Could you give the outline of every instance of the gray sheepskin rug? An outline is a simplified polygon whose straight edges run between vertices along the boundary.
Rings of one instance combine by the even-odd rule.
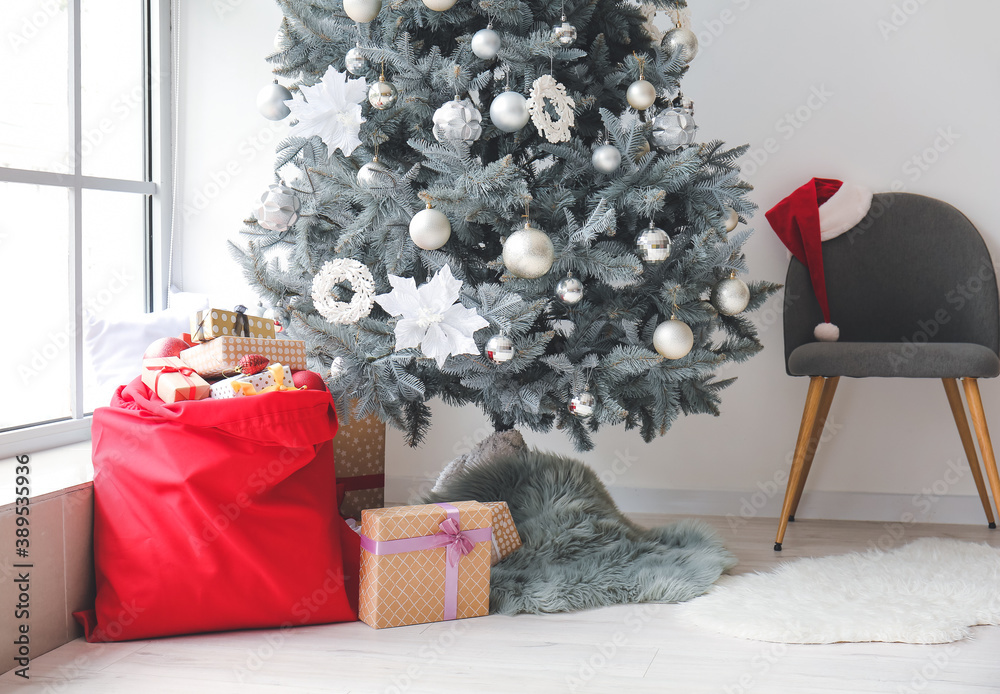
[[[424,497],[423,503],[469,500],[507,501],[524,546],[492,568],[491,577],[491,612],[502,614],[563,612],[625,603],[685,601],[705,593],[723,572],[737,564],[735,559],[723,546],[722,541],[708,524],[690,519],[646,531],[624,517],[595,473],[580,461],[530,449],[519,456],[500,458],[469,468],[445,481],[439,490]]]

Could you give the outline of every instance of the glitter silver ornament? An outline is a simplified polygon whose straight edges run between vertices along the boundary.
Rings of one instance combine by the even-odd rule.
[[[634,108],[638,110],[644,110],[652,106],[655,101],[657,94],[655,87],[645,79],[641,79],[634,82],[628,87],[626,95],[628,103]]]
[[[383,76],[378,81],[373,83],[370,87],[368,93],[368,101],[374,107],[380,110],[384,110],[390,107],[396,101],[398,93],[396,88],[391,82],[387,82]]]
[[[519,93],[511,91],[505,91],[497,96],[490,105],[490,117],[495,126],[502,131],[510,133],[521,129],[528,123],[530,116],[527,99]]]
[[[455,5],[456,0],[423,0],[423,2],[429,9],[440,12],[446,11]]]
[[[449,142],[462,141],[469,145],[478,139],[482,133],[481,121],[482,116],[469,99],[456,99],[446,103],[436,110],[433,116],[433,133],[438,142]]]
[[[685,63],[689,63],[696,57],[699,48],[698,41],[696,34],[688,28],[682,27],[678,27],[666,32],[660,44],[671,57],[680,51],[682,59]]]
[[[748,305],[750,298],[750,290],[746,283],[735,277],[731,277],[722,280],[712,287],[710,301],[719,313],[729,316],[735,315],[743,311]]]
[[[499,34],[492,29],[492,24],[488,24],[487,28],[477,31],[473,36],[470,43],[471,50],[479,59],[488,60],[496,57],[501,47],[501,40]]]
[[[301,204],[293,189],[281,184],[271,184],[261,197],[261,203],[254,212],[258,225],[266,229],[280,233],[286,231],[298,221]]]
[[[502,252],[503,261],[509,272],[518,277],[528,279],[534,279],[543,276],[550,270],[554,260],[554,247],[551,240],[545,232],[531,226],[529,221],[524,227],[508,237]]]
[[[668,151],[674,151],[693,143],[697,129],[693,116],[678,108],[670,108],[659,113],[653,120],[651,138],[654,146],[661,150]]]
[[[573,396],[568,404],[568,409],[570,413],[579,418],[584,419],[589,418],[593,413],[596,406],[596,399],[588,390]]]
[[[289,115],[290,110],[285,101],[292,99],[292,93],[275,79],[272,84],[267,85],[258,92],[256,103],[259,111],[265,118],[274,121],[279,121]]]
[[[349,18],[356,22],[363,23],[369,22],[376,18],[380,11],[382,6],[382,0],[343,0],[344,9]]]
[[[656,351],[662,356],[669,359],[679,359],[687,355],[693,347],[693,333],[690,327],[681,321],[673,318],[658,325],[654,332],[653,339],[653,345]]]
[[[451,225],[446,215],[439,211],[432,208],[428,204],[427,208],[416,213],[412,218],[409,224],[409,234],[415,245],[424,250],[435,250],[442,247],[448,240],[451,234]]]
[[[636,244],[637,250],[641,258],[646,262],[652,264],[657,264],[669,258],[671,251],[671,241],[665,230],[655,227],[651,221],[649,227],[642,232],[637,239]]]
[[[367,71],[367,60],[362,53],[359,45],[348,51],[345,57],[345,68],[352,74],[359,75]]]
[[[557,283],[555,290],[556,295],[563,303],[571,305],[579,303],[582,299],[584,295],[584,284],[578,279],[572,276],[568,276]]]
[[[606,144],[598,147],[592,154],[592,164],[595,169],[603,173],[611,173],[618,169],[621,163],[621,154],[618,148],[610,144]]]
[[[497,334],[488,339],[485,346],[485,352],[487,357],[495,363],[503,363],[511,360],[514,356],[514,346],[512,340],[508,337],[502,334]]]
[[[731,232],[736,229],[739,223],[738,215],[734,209],[727,206],[725,209],[727,215],[724,223],[724,227],[727,232]]]
[[[561,20],[562,23],[558,26],[553,27],[552,34],[553,39],[563,46],[569,46],[576,42],[578,34],[576,27],[569,23],[565,15],[562,15]]]
[[[367,188],[382,188],[395,186],[396,180],[394,173],[376,158],[371,162],[367,163],[361,167],[357,175],[357,180],[360,185]]]

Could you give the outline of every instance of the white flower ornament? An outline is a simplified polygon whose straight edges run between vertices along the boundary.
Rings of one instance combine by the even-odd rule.
[[[312,86],[302,86],[293,100],[288,102],[292,117],[299,122],[291,128],[291,135],[307,138],[317,134],[327,146],[329,152],[339,149],[348,157],[361,142],[359,138],[360,127],[363,122],[361,102],[367,99],[367,86],[365,78],[348,79],[347,73],[338,72],[331,65],[320,82]]]

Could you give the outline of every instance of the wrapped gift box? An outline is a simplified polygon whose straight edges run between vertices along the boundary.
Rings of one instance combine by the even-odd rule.
[[[251,375],[241,375],[229,378],[212,384],[210,388],[210,397],[214,399],[224,399],[258,394],[268,388],[273,388],[280,383],[284,388],[291,389],[295,388],[291,374],[291,370],[280,364],[271,364],[262,372]]]
[[[199,400],[209,396],[210,385],[191,368],[187,366],[177,357],[144,358],[141,378],[143,383],[157,394],[164,402],[171,403],[186,400]]]
[[[264,338],[220,337],[182,351],[179,359],[205,377],[230,376],[235,375],[237,365],[240,358],[248,354],[261,354],[273,362],[281,363],[290,370],[307,369],[305,345],[304,341]]]
[[[374,628],[381,628],[487,615],[489,606],[491,529],[492,510],[477,502],[457,502],[453,504],[436,504],[364,510],[360,530],[362,547],[359,607],[359,618]]]
[[[191,317],[191,339],[195,342],[205,342],[219,337],[234,336],[257,338],[275,338],[275,328],[273,320],[254,316],[249,316],[241,312],[213,308],[205,311],[199,311]]]
[[[493,537],[491,555],[491,566],[496,564],[522,546],[520,538],[507,503],[503,501],[497,502],[485,502],[484,505],[490,508],[492,513],[492,521]]]
[[[333,440],[335,465],[340,503],[340,512],[343,517],[360,520],[362,511],[366,509],[381,508],[384,504],[385,468],[385,439],[386,425],[373,415],[340,428]]]

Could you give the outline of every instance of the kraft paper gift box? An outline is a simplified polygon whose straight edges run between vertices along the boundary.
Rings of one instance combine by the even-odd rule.
[[[199,343],[226,336],[238,336],[256,338],[269,338],[274,339],[276,335],[274,320],[248,315],[241,311],[217,309],[213,308],[205,311],[198,311],[191,318],[190,324],[191,328],[190,334],[193,341]]]
[[[374,628],[381,628],[449,620],[487,615],[489,607],[491,532],[492,512],[487,506],[472,501],[364,510],[360,530],[362,551],[360,579],[359,618]]]
[[[159,396],[164,401],[170,403],[186,400],[199,400],[208,396],[210,391],[210,385],[191,368],[187,366],[177,357],[144,358],[141,378],[142,382]]]
[[[340,512],[343,517],[360,520],[362,511],[366,509],[381,508],[384,504],[385,468],[385,441],[386,425],[373,415],[340,427],[333,441],[335,467],[340,503]]]
[[[484,505],[490,508],[492,513],[492,520],[493,536],[491,556],[491,565],[495,565],[523,545],[506,501],[484,502]]]
[[[241,375],[229,378],[215,383],[210,386],[210,398],[217,399],[226,399],[236,397],[244,397],[258,394],[267,389],[279,390],[276,386],[281,385],[280,390],[293,390],[295,387],[291,375],[291,371],[280,364],[270,364],[264,371],[251,375]]]
[[[305,345],[304,341],[264,338],[220,337],[197,345],[181,352],[180,359],[199,374],[206,377],[229,376],[235,375],[239,359],[248,354],[261,354],[273,362],[277,362],[294,371],[307,368]]]

